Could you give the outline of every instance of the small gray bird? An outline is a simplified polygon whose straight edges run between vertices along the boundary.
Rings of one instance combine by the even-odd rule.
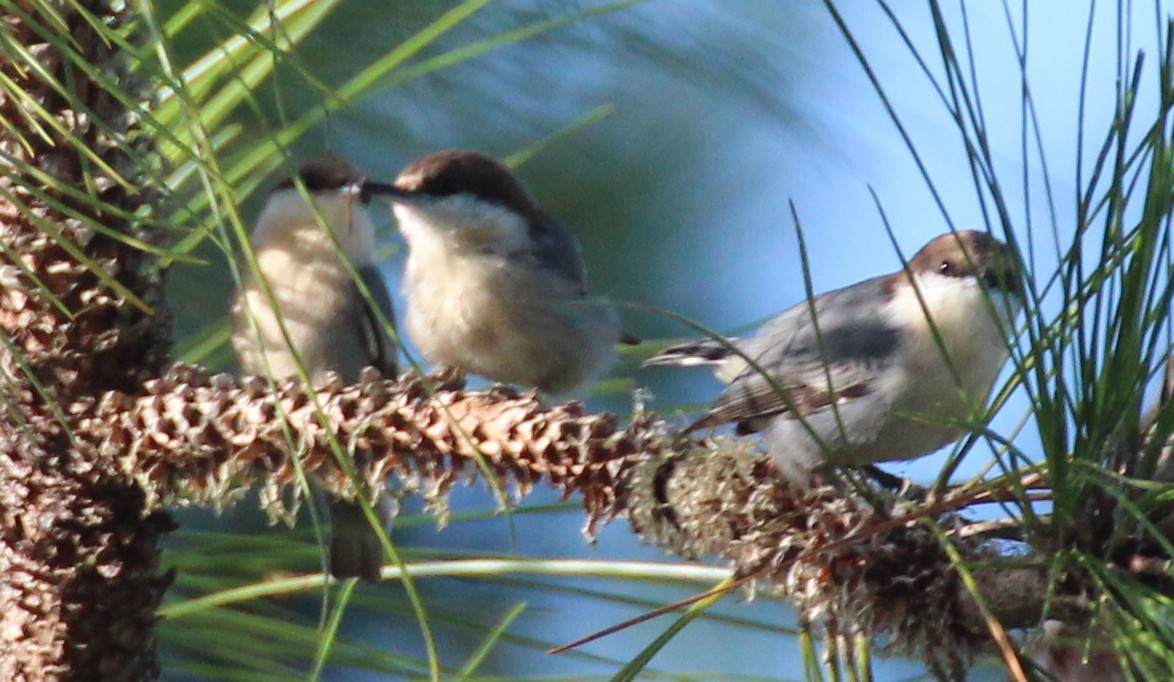
[[[314,202],[308,203],[291,178],[275,186],[250,235],[260,271],[247,273],[232,309],[232,344],[243,372],[279,378],[296,375],[299,359],[313,382],[320,382],[328,371],[337,372],[346,382],[356,382],[362,369],[372,365],[389,378],[396,375],[396,348],[339,257],[339,250],[346,254],[384,316],[392,321],[393,309],[387,289],[374,263],[375,230],[360,192],[362,176],[345,161],[332,156],[305,163],[297,173]],[[332,527],[329,570],[337,578],[360,577],[372,583],[379,580],[383,554],[380,539],[357,503],[332,498],[330,508]],[[256,277],[265,278],[278,309],[272,308]],[[279,320],[283,320],[289,339],[283,334]]]
[[[1022,302],[1015,257],[1006,245],[982,232],[960,231],[933,238],[900,271],[819,295],[789,309],[768,322],[750,339],[705,339],[673,347],[647,361],[644,365],[714,365],[716,376],[729,384],[710,408],[688,431],[735,422],[740,433],[761,432],[770,455],[789,479],[803,484],[834,466],[862,466],[883,461],[913,459],[930,453],[960,437],[959,421],[969,418],[982,405],[1009,353],[1008,339]],[[731,345],[758,367],[730,350]]]
[[[621,339],[620,319],[608,302],[589,296],[579,245],[573,234],[539,207],[508,167],[482,154],[466,151],[443,151],[425,156],[408,166],[391,186],[367,182],[364,190],[390,199],[408,250],[404,279],[407,332],[428,361],[501,382],[534,387],[548,393],[562,393],[584,384],[615,361],[614,345]],[[624,334],[623,342],[634,342]]]

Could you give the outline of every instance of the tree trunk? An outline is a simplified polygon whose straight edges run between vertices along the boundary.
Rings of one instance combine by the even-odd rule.
[[[112,389],[137,393],[146,377],[157,374],[170,346],[169,327],[158,276],[148,274],[151,256],[124,242],[124,235],[150,241],[147,233],[126,219],[151,201],[146,164],[159,164],[123,101],[141,101],[140,91],[115,55],[121,46],[108,40],[126,21],[113,2],[22,1],[8,5],[3,29],[7,43],[0,53],[0,72],[12,83],[0,92],[2,175],[0,179],[0,325],[0,391],[4,413],[0,423],[0,680],[148,680],[157,678],[155,613],[168,580],[159,576],[157,540],[171,525],[165,514],[144,514],[144,494],[108,464],[85,457],[76,447],[71,405]]]

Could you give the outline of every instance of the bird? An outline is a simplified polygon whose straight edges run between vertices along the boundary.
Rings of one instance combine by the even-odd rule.
[[[396,347],[340,257],[340,252],[348,258],[382,316],[393,321],[393,308],[388,291],[375,263],[375,229],[365,205],[369,198],[361,194],[362,175],[346,161],[332,154],[304,163],[293,176],[274,186],[250,236],[257,263],[256,271],[245,272],[232,309],[232,345],[243,373],[281,378],[296,375],[300,363],[314,384],[321,383],[329,372],[337,373],[344,381],[355,382],[364,368],[372,365],[385,376],[397,376]],[[329,510],[332,525],[329,566],[332,575],[340,579],[358,577],[369,582],[379,581],[383,550],[381,540],[358,502],[330,497]],[[276,308],[272,307],[260,280],[266,282]],[[310,199],[298,188],[298,180]]]
[[[473,151],[447,150],[426,155],[408,165],[391,184],[368,182],[363,191],[388,199],[408,249],[404,272],[405,325],[409,337],[428,361],[463,373],[480,375],[493,381],[532,387],[546,394],[562,394],[586,384],[614,362],[616,342],[635,343],[635,338],[622,332],[618,314],[608,302],[589,294],[580,244],[572,232],[543,210],[509,168],[491,157]]]
[[[1016,256],[1007,245],[982,231],[955,231],[931,239],[901,270],[814,296],[778,314],[749,339],[706,338],[673,346],[645,361],[644,366],[710,366],[727,386],[702,416],[686,429],[685,433],[732,423],[739,434],[760,433],[769,455],[785,477],[803,486],[826,478],[835,467],[869,467],[877,462],[916,459],[958,439],[961,425],[983,403],[1007,358],[1014,320],[1024,303]]]

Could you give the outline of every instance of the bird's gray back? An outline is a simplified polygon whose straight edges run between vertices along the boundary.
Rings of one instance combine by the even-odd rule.
[[[818,364],[844,362],[882,363],[892,356],[899,339],[899,332],[892,321],[878,318],[880,305],[889,294],[885,289],[886,277],[877,277],[852,286],[831,291],[795,305],[769,322],[750,340],[751,348],[746,352],[753,357],[761,353],[766,363],[777,360],[787,367],[803,363]],[[813,320],[812,307],[816,313]]]
[[[758,366],[747,366],[727,387],[711,408],[706,421],[712,424],[753,419],[798,409],[801,414],[823,409],[835,400],[836,394],[867,392],[873,388],[868,382],[883,366],[894,361],[894,351],[900,340],[900,330],[890,321],[878,317],[878,305],[885,297],[885,278],[879,277],[859,284],[825,293],[791,307],[764,325],[755,336],[738,343],[738,348]],[[789,396],[779,396],[777,388],[785,390]]]
[[[552,271],[561,277],[580,285],[582,295],[586,295],[586,279],[580,244],[574,234],[560,222],[548,215],[542,214],[529,222],[529,230],[533,246],[530,254],[538,267]]]

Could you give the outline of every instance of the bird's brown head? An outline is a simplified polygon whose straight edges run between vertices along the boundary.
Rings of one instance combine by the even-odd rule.
[[[1022,292],[1015,255],[1007,245],[984,232],[969,230],[962,230],[941,235],[931,240],[908,262],[908,270],[912,273],[935,273],[941,276],[962,278],[977,277],[991,292],[1003,292],[1022,299]]]
[[[331,154],[307,162],[300,166],[295,176],[288,177],[280,182],[274,187],[274,191],[295,188],[298,178],[310,193],[338,190],[351,185],[358,186],[364,177],[359,172],[345,160],[340,157]]]
[[[524,187],[512,171],[499,161],[477,152],[458,150],[447,150],[427,155],[410,164],[397,178],[394,184],[397,189],[418,197],[440,199],[458,195],[469,195],[487,203],[511,210],[524,216],[529,216],[538,210]]]

